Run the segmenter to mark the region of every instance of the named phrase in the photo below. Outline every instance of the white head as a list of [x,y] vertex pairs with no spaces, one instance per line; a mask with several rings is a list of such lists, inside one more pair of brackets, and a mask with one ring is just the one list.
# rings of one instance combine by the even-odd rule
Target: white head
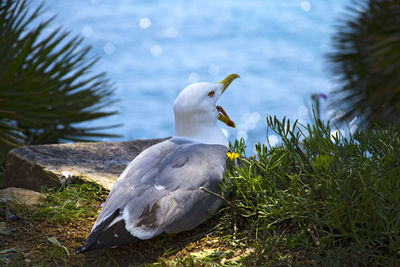
[[175,127],[175,136],[190,138],[202,143],[215,144],[220,144],[228,146],[228,140],[217,125],[217,119],[221,120],[229,126],[234,127],[234,124],[225,112],[220,106],[216,106],[217,101],[221,95],[233,80],[239,76],[235,74],[231,74],[220,83],[218,84],[213,84],[204,82],[192,84],[188,86],[179,94],[174,103]]

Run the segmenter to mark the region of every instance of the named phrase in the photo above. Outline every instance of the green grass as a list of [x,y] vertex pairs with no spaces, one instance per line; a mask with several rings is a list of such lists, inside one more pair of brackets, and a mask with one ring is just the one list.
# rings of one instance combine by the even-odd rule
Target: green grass
[[226,207],[227,212],[223,215],[222,226],[228,234],[234,226],[238,227],[239,237],[245,238],[247,243],[252,245],[258,251],[251,264],[270,263],[291,263],[296,262],[291,255],[300,252],[306,258],[323,265],[400,265],[400,148],[400,129],[397,125],[381,128],[377,127],[373,130],[361,131],[347,137],[341,136],[332,137],[330,126],[316,119],[313,125],[300,126],[285,119],[281,121],[273,117],[268,117],[267,122],[270,131],[274,131],[282,141],[280,146],[274,147],[258,144],[256,156],[246,158],[244,141],[237,142],[230,148],[241,154],[236,166],[232,168],[224,186],[228,199],[238,208],[238,212]]
[[88,216],[95,216],[100,207],[100,205],[105,199],[108,193],[108,191],[104,189],[99,185],[95,183],[85,183],[81,184],[69,184],[60,186],[60,188],[56,190],[52,189],[44,189],[44,192],[47,197],[47,205],[39,209],[40,214],[44,214],[54,221],[65,222],[70,222],[79,220]]
[[[331,126],[316,119],[313,125],[300,126],[285,119],[279,120],[270,116],[267,120],[269,132],[273,131],[281,140],[280,146],[257,144],[255,156],[246,157],[244,140],[237,141],[230,148],[240,154],[235,165],[231,164],[223,188],[225,197],[235,208],[226,205],[210,222],[211,236],[224,246],[195,249],[193,253],[175,256],[168,249],[153,266],[194,266],[205,265],[209,266],[300,265],[343,266],[354,265],[393,266],[400,265],[400,148],[400,127],[396,126],[360,131],[348,136],[331,136]],[[20,204],[19,214],[23,214],[25,208],[29,213],[29,219],[48,220],[56,224],[62,224],[96,215],[108,192],[95,183],[60,185],[59,189],[47,189],[43,191],[47,197],[45,204],[32,210]],[[66,255],[62,248],[55,247],[49,253],[60,256],[60,263]]]
[[100,204],[105,201],[108,191],[104,189],[99,185],[95,183],[84,183],[80,184],[62,184],[57,188],[42,188],[42,193],[47,197],[42,206],[28,207],[22,203],[15,203],[14,211],[21,216],[26,216],[33,220],[46,220],[53,223],[58,224],[73,222],[96,216],[100,208]]

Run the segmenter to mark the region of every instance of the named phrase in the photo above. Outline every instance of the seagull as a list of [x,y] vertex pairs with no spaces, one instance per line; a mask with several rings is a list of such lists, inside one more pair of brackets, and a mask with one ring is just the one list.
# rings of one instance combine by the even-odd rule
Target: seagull
[[175,121],[175,132],[172,138],[152,146],[141,153],[132,161],[119,177],[115,183],[85,243],[75,251],[76,254],[104,248],[115,247],[136,241],[149,239],[163,233],[176,233],[190,230],[196,227],[204,221],[222,205],[222,201],[210,192],[219,192],[225,169],[229,143],[226,137],[217,125],[217,119],[232,127],[236,126],[222,107],[215,105],[217,101],[234,79],[239,78],[238,74],[230,74],[218,84],[202,82],[189,85],[177,96],[173,106]]

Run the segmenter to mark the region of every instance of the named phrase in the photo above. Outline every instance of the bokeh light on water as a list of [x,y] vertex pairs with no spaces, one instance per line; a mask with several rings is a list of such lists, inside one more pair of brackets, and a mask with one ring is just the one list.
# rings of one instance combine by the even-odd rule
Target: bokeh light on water
[[150,27],[151,25],[151,20],[149,18],[145,17],[141,19],[140,18],[139,24],[142,29],[146,29]]
[[301,9],[306,12],[309,12],[311,9],[311,5],[309,1],[302,1],[300,4]]
[[[93,46],[92,56],[100,56],[101,60],[94,70],[99,72],[108,71],[108,77],[116,84],[116,97],[120,99],[110,110],[119,109],[120,115],[91,122],[86,127],[93,127],[123,122],[124,126],[111,131],[125,136],[114,141],[171,136],[173,132],[173,122],[172,103],[180,91],[190,83],[204,81],[217,83],[230,73],[237,73],[242,77],[234,81],[219,101],[237,126],[236,130],[220,124],[231,141],[239,137],[246,138],[249,146],[258,141],[277,145],[277,137],[271,134],[266,135],[266,115],[286,116],[292,120],[298,119],[303,123],[307,122],[312,114],[308,111],[311,93],[328,93],[334,88],[323,55],[330,50],[330,39],[335,30],[333,26],[348,1],[342,0],[310,1],[298,0],[280,1],[276,0],[266,1],[195,0],[189,1],[161,0],[146,1],[120,0],[111,1],[99,0],[70,0],[66,1],[45,1],[47,17],[59,14],[52,27],[63,26],[74,34],[85,37],[84,44]],[[41,1],[34,0],[33,5],[39,5]]]

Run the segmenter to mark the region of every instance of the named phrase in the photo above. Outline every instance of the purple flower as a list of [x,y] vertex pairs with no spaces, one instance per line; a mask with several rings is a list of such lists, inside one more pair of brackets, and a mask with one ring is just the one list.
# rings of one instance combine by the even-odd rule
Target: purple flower
[[326,94],[322,93],[320,93],[319,96],[325,100],[327,100],[328,96]]
[[103,207],[105,203],[103,202],[99,204],[99,207]]
[[10,218],[14,221],[15,221],[19,219],[20,218],[16,215],[14,215]]

